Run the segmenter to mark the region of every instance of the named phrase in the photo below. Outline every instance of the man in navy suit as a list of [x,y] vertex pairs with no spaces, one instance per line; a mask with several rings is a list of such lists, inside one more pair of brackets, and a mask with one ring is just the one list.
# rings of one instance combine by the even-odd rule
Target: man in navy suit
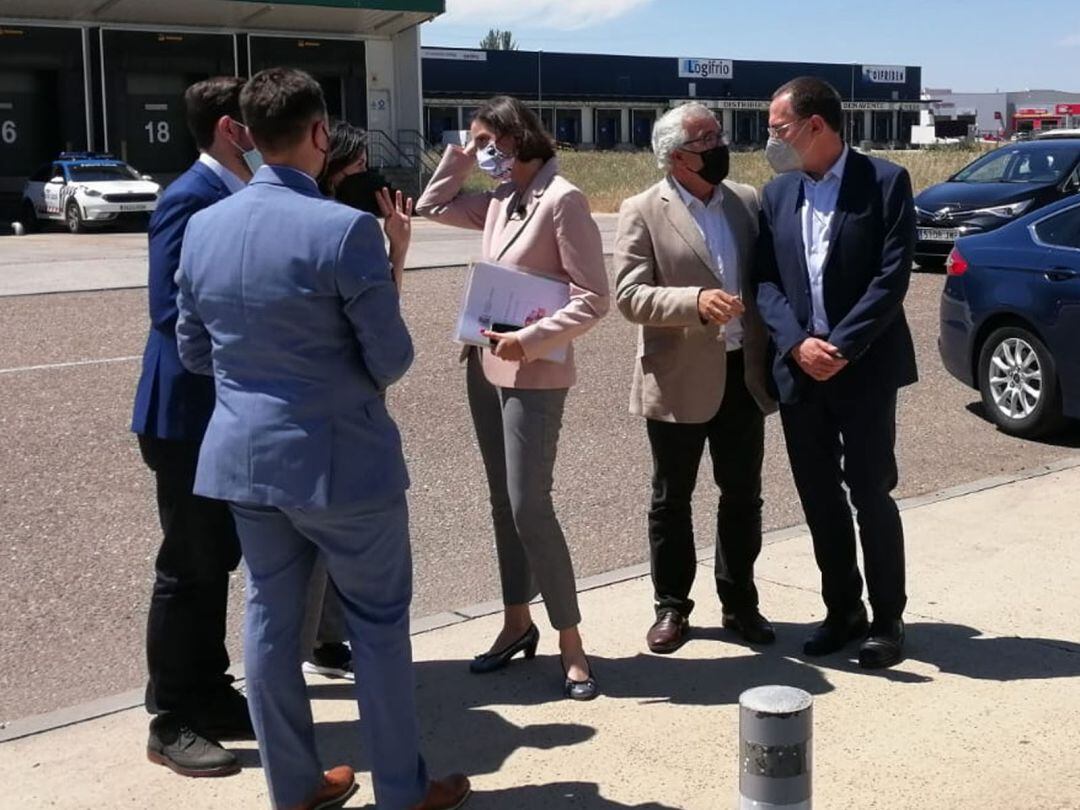
[[147,627],[148,680],[145,706],[152,713],[148,757],[187,776],[216,776],[239,771],[236,757],[216,743],[221,738],[250,738],[253,734],[245,698],[232,687],[225,641],[229,573],[239,565],[240,549],[231,515],[226,503],[193,494],[198,451],[214,404],[213,381],[183,369],[176,347],[177,289],[174,279],[188,221],[197,212],[243,188],[251,175],[243,155],[254,147],[240,117],[239,99],[244,80],[223,76],[194,84],[184,93],[188,124],[200,151],[198,161],[166,189],[151,220],[149,230],[149,311],[151,323],[131,421],[145,462],[155,474],[163,540],[155,562],[156,574]]
[[[274,807],[284,810],[310,810],[343,800],[355,788],[353,769],[340,765],[323,774],[316,750],[310,705],[301,671],[304,604],[312,569],[320,551],[344,609],[353,658],[366,752],[371,761],[376,805],[387,810],[444,810],[461,806],[470,791],[465,776],[430,783],[419,747],[409,629],[412,575],[406,496],[408,480],[398,429],[385,408],[385,393],[410,367],[414,355],[377,219],[323,197],[316,181],[326,168],[329,137],[325,100],[318,82],[302,71],[275,67],[253,76],[240,95],[244,120],[266,161],[245,190],[194,216],[188,226],[178,272],[178,349],[187,369],[215,377],[216,403],[200,452],[194,492],[231,503],[247,569],[245,671],[253,721]],[[392,243],[408,236],[404,217],[387,216]]]
[[[764,188],[756,277],[758,306],[771,336],[772,368],[790,462],[821,572],[826,618],[803,646],[808,656],[836,653],[850,641],[862,638],[858,661],[863,668],[889,667],[902,659],[904,638],[902,615],[906,603],[903,529],[892,493],[899,479],[894,451],[897,391],[917,380],[914,346],[902,307],[909,281],[916,233],[910,177],[902,167],[849,150],[842,138],[843,115],[840,94],[823,80],[803,76],[777,89],[770,106],[767,158],[779,175]],[[857,516],[873,620],[870,624],[862,599],[863,581],[857,565],[855,531],[845,483]]]

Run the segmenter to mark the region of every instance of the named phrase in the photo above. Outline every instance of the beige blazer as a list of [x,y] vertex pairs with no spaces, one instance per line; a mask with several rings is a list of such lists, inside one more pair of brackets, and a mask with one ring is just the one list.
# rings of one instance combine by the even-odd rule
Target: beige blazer
[[[558,174],[557,160],[549,159],[520,197],[512,183],[505,183],[490,192],[461,193],[462,185],[475,166],[475,159],[452,146],[447,149],[436,172],[416,204],[416,213],[442,223],[483,231],[482,259],[508,264],[568,282],[571,300],[565,307],[522,329],[519,334],[526,360],[522,362],[504,361],[483,349],[483,369],[488,380],[499,387],[540,389],[569,388],[576,380],[572,341],[592,328],[609,309],[609,283],[604,261],[601,237],[584,194]],[[560,364],[538,358],[561,346],[569,347],[566,361]]]
[[[640,324],[637,353],[630,398],[630,413],[667,422],[703,423],[714,417],[723,400],[727,352],[723,331],[716,323],[702,323],[696,303],[701,289],[720,287],[715,260],[690,212],[670,178],[665,179],[621,204],[614,258],[617,279],[616,305],[629,321]],[[724,181],[722,209],[736,243],[745,313],[743,317],[743,347],[748,389],[765,414],[777,408],[766,387],[766,331],[756,307],[750,279],[758,224],[758,197],[753,187]]]

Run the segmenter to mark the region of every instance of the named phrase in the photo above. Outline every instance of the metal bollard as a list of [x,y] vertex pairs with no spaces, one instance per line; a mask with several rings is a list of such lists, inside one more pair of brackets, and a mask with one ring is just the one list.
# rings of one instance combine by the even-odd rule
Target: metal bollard
[[740,697],[740,797],[739,810],[810,810],[812,803],[812,696],[801,689],[782,686],[764,686],[744,691]]

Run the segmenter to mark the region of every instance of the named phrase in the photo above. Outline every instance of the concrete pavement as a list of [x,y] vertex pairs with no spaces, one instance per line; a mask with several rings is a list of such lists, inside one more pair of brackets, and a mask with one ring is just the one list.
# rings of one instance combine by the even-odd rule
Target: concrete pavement
[[[145,233],[121,233],[109,232],[75,235],[59,232],[48,232],[20,237],[0,237],[0,296],[145,287],[147,274],[147,242]],[[406,269],[462,266],[480,257],[481,232],[455,228],[416,218],[413,227],[413,238]],[[618,215],[596,214],[595,218],[602,234],[605,253],[611,253]]]
[[[1075,456],[1019,477],[991,480],[904,503],[909,562],[908,659],[895,669],[877,674],[861,672],[845,655],[807,661],[800,653],[801,641],[822,612],[809,541],[802,526],[770,535],[758,567],[763,610],[778,623],[777,645],[751,651],[719,628],[719,607],[710,593],[709,560],[702,558],[692,640],[673,657],[643,653],[643,635],[651,617],[649,583],[644,568],[628,569],[583,582],[583,631],[604,696],[589,705],[562,701],[555,635],[537,613],[542,635],[539,659],[487,677],[469,676],[465,662],[497,632],[497,606],[446,613],[422,623],[414,639],[424,743],[434,773],[460,768],[472,776],[476,793],[469,808],[715,809],[737,806],[737,695],[753,686],[775,682],[804,688],[816,696],[814,754],[816,808],[1059,810],[1080,808],[1080,589],[1079,459]],[[266,808],[269,802],[253,742],[237,745],[246,767],[241,775],[221,780],[186,780],[144,760],[146,714],[135,708],[0,744],[0,806],[17,808]],[[323,762],[366,766],[356,730],[356,706],[348,684],[310,678]],[[370,779],[364,773],[360,790],[347,807],[371,807]],[[31,731],[32,723],[15,722],[0,732],[0,740]]]

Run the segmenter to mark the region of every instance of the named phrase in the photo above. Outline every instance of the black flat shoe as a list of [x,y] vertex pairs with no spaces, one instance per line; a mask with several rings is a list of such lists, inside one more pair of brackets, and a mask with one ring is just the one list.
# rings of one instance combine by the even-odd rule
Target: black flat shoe
[[535,657],[539,639],[539,631],[534,623],[520,638],[502,650],[477,655],[469,665],[470,671],[475,674],[486,674],[506,667],[512,658],[522,651],[526,660],[530,660]]
[[592,667],[586,655],[586,662],[589,667],[590,673],[586,680],[582,681],[576,681],[572,680],[567,676],[565,664],[562,664],[560,655],[560,662],[563,668],[564,682],[564,696],[572,700],[583,701],[588,701],[596,698],[599,694],[598,684],[592,672]]

